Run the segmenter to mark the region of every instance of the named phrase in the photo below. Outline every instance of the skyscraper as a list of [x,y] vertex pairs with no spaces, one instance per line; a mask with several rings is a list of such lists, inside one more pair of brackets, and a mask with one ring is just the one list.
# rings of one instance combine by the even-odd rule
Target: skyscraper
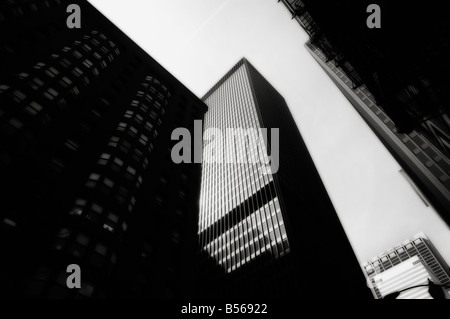
[[[319,298],[333,282],[338,283],[340,292],[338,298],[365,298],[370,295],[364,281],[362,273],[348,240],[292,116],[283,98],[270,84],[244,57],[202,98],[210,108],[205,117],[205,149],[203,161],[199,227],[200,247],[223,271],[222,281],[217,285],[221,296],[299,298]],[[264,142],[257,134],[238,134],[233,137],[229,132],[238,129],[247,131],[253,129],[266,128],[270,134]],[[270,167],[260,162],[255,163],[249,160],[261,155],[271,156],[272,162]],[[216,161],[217,153],[228,159],[236,154],[245,160],[241,162]],[[216,145],[214,152],[207,151],[209,143],[225,136],[226,141]],[[333,272],[333,279],[322,274]],[[276,134],[272,129],[278,129],[279,140]],[[280,162],[274,163],[277,154]]]
[[369,28],[366,21],[370,14],[367,9],[371,1],[360,1],[352,3],[347,1],[311,0],[282,0],[283,4],[288,8],[292,15],[310,37],[307,48],[397,160],[414,183],[427,198],[445,221],[450,225],[450,133],[449,88],[448,75],[450,68],[448,61],[450,30],[449,23],[444,14],[445,10],[436,4],[431,5],[424,3],[419,6],[413,5],[406,1],[376,1],[380,8],[381,28]]
[[[0,288],[2,297],[78,298],[133,297],[164,298],[190,296],[195,285],[193,274],[197,244],[198,204],[201,168],[200,164],[174,164],[171,158],[171,132],[177,127],[193,128],[194,119],[202,120],[206,109],[205,104],[193,94],[86,1],[49,0],[45,1],[12,1],[0,4],[0,139],[1,202],[0,217],[0,249],[2,253],[0,268]],[[75,2],[81,7],[81,29],[68,29],[66,22],[68,5]],[[81,289],[67,289],[66,280],[69,275],[66,270],[69,263],[81,266]]]
[[[370,261],[363,263],[365,273],[371,285],[371,289],[375,297],[380,299],[391,289],[393,285],[396,285],[396,289],[408,288],[414,286],[417,279],[430,278],[437,284],[447,285],[450,284],[450,269],[433,245],[427,236],[423,233],[420,233],[375,257]],[[390,270],[397,271],[391,275],[389,288],[383,287],[384,281],[379,276]],[[425,267],[418,268],[413,265],[401,266],[406,269],[397,270],[402,263],[410,262],[413,258],[417,258]],[[426,295],[426,291],[421,291],[418,296],[413,295],[409,296],[412,298]],[[447,296],[450,300],[449,289],[447,289]],[[380,288],[384,289],[386,291],[380,291]]]

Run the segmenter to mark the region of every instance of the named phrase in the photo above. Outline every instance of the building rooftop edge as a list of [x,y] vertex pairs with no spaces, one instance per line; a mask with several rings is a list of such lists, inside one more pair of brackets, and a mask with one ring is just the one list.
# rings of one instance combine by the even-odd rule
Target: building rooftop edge
[[211,89],[207,91],[207,93],[200,99],[203,101],[204,101],[219,87],[236,71],[239,67],[247,63],[249,63],[247,59],[244,57],[243,57],[215,84]]

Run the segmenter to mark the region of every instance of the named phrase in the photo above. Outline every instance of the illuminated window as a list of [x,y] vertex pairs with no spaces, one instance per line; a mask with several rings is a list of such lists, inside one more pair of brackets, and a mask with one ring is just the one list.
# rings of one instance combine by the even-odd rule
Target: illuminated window
[[110,188],[113,188],[114,186],[114,182],[111,180],[107,178],[105,178],[103,182],[104,184]]
[[25,111],[31,115],[35,116],[36,115],[41,111],[42,111],[43,107],[41,105],[34,101],[32,101],[25,109]]
[[63,76],[59,82],[62,86],[66,88],[72,84],[73,83],[70,79],[65,76]]
[[119,166],[121,167],[124,163],[121,159],[116,157],[115,159],[114,157],[114,163],[115,163]]
[[26,99],[27,96],[22,92],[19,90],[17,90],[13,92],[13,97],[15,101],[15,102],[19,103]]
[[50,100],[54,100],[57,96],[58,98],[59,93],[56,90],[52,88],[48,88],[48,89],[45,93],[44,91],[44,96],[48,98]]
[[108,161],[111,157],[111,155],[106,153],[103,153],[100,157],[99,161],[98,162],[99,165],[106,165]]
[[82,54],[78,51],[76,50],[75,49],[72,53],[73,56],[79,59],[82,58]]
[[49,67],[45,72],[46,74],[52,78],[56,77],[59,73],[59,71],[53,67]]

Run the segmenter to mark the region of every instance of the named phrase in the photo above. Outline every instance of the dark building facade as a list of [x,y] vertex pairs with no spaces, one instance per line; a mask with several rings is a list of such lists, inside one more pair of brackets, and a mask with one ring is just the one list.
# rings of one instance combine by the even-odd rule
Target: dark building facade
[[366,10],[371,1],[332,1],[284,0],[282,1],[310,37],[306,47],[344,94],[400,164],[408,175],[446,222],[450,225],[450,124],[449,101],[450,84],[448,80],[450,65],[447,58],[450,49],[450,25],[441,4],[423,4],[419,6],[405,1],[376,1],[381,9],[381,28],[369,29],[366,24],[366,19],[371,14]]
[[[250,297],[259,298],[325,299],[331,285],[336,284],[340,292],[332,298],[371,298],[361,269],[299,131],[284,99],[270,84],[246,59],[241,59],[203,98],[209,109],[205,117],[205,142],[210,140],[208,129],[218,129],[225,133],[227,129],[249,129],[256,128],[279,129],[279,169],[265,166],[260,162],[208,162],[209,152],[204,151],[203,160],[199,228],[200,246],[208,265],[213,264],[212,271],[221,280],[212,280],[209,288],[210,296],[241,298]],[[265,142],[260,143],[255,135],[243,135],[222,145],[224,157],[230,156],[229,152],[236,149],[248,160],[256,153],[274,156],[276,139],[272,140],[270,134]]]
[[[171,158],[171,133],[175,127],[185,127],[193,131],[194,120],[202,120],[207,108],[200,100],[86,1],[10,1],[0,3],[0,169],[1,173],[0,246],[1,256],[0,273],[1,297],[78,298],[172,298],[192,295],[195,287],[195,256],[197,249],[198,204],[201,168],[200,164],[174,164]],[[81,6],[81,29],[68,29],[66,8],[72,2]],[[67,289],[68,264],[77,264],[81,267],[82,289]]]

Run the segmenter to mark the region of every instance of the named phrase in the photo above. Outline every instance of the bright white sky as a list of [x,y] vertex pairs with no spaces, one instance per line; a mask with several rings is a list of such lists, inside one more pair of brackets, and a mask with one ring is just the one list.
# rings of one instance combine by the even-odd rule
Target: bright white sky
[[450,233],[447,226],[430,207],[426,207],[399,172],[400,167],[354,109],[302,45],[307,41],[307,36],[282,3],[270,0],[88,0],[195,94],[201,97],[236,63],[243,57],[247,58],[286,100],[318,169],[360,262],[366,261],[421,231],[425,232],[446,260],[450,264]]

